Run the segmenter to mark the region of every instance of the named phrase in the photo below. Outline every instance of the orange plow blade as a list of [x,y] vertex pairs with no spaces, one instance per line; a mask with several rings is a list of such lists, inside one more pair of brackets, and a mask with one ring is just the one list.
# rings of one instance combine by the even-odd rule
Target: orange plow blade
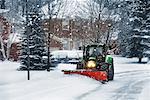
[[63,70],[61,71],[65,73],[63,74],[77,74],[87,76],[96,80],[101,81],[107,81],[108,80],[106,71],[98,71],[84,70]]

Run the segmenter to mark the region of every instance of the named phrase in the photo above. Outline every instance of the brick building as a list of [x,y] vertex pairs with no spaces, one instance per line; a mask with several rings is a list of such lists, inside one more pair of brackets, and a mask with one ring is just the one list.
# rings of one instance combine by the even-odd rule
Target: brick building
[[[95,33],[99,26],[99,29],[101,33],[101,35],[106,35],[109,29],[108,24],[109,24],[112,22],[108,20],[106,21],[99,20],[101,21],[96,21],[92,23],[88,20],[84,19],[67,19],[69,20],[63,19],[52,19],[51,21],[48,19],[44,21],[44,26],[46,29],[47,34],[50,31],[56,37],[63,39],[66,42],[58,41],[61,39],[54,39],[52,36],[51,43],[51,48],[55,48],[55,45],[52,43],[55,43],[57,41],[57,44],[59,44],[60,48],[65,49],[78,49],[78,47],[83,45],[87,43],[89,43],[90,39],[95,38],[97,38],[96,37]],[[56,41],[54,42],[52,41]],[[50,23],[52,24],[49,24]]]

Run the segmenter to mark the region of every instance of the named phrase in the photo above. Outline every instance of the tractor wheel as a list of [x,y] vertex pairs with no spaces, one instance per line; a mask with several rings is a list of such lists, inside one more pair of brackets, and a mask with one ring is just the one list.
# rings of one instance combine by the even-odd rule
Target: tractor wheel
[[108,80],[111,81],[114,79],[114,64],[112,59],[112,64],[110,69],[109,67],[108,76]]

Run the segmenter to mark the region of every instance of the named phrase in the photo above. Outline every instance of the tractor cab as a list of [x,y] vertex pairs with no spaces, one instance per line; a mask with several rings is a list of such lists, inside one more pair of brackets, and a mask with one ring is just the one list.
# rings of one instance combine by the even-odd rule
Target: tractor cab
[[92,59],[95,60],[93,59],[97,60],[104,61],[105,57],[104,53],[105,55],[105,45],[89,45],[86,47],[84,47],[83,54],[83,58],[86,62],[87,61],[91,59]]

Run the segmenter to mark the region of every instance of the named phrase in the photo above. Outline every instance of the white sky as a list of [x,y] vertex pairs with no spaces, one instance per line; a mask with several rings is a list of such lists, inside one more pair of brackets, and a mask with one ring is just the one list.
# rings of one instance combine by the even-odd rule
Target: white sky
[[[86,0],[68,0],[64,1],[68,3],[66,4],[65,5],[62,9],[61,8],[60,15],[62,15],[73,17],[76,16],[79,10],[80,10],[80,5],[81,7],[83,3],[84,4]],[[47,15],[48,9],[47,5],[42,8],[43,12]],[[64,12],[65,12],[65,13],[64,14]]]

